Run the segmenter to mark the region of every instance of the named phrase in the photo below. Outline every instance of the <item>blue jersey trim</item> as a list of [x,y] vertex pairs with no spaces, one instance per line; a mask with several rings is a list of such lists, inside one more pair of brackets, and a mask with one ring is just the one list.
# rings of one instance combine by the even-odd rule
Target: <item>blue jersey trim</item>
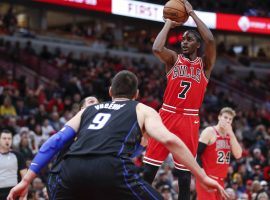
[[129,137],[132,132],[132,131],[135,127],[137,125],[137,121],[136,121],[131,128],[123,143],[122,144],[121,148],[117,155],[118,156],[120,156],[124,149],[124,147],[126,143],[126,141],[127,141]]
[[[145,184],[140,178],[137,174],[133,174],[135,175],[132,175],[139,185],[143,187],[142,188],[153,198],[150,199],[155,200],[160,200],[160,198],[158,198],[147,188]],[[126,167],[125,160],[121,159],[121,160],[123,164],[124,171],[123,174],[125,182],[128,187],[132,192],[138,199],[141,199],[141,197],[133,190],[131,185],[127,182],[127,176],[132,174],[129,174],[127,169]],[[141,188],[138,186],[137,186],[137,187]]]
[[125,182],[128,187],[131,191],[137,198],[137,199],[142,200],[144,200],[140,198],[137,193],[133,190],[131,186],[128,182],[127,180],[128,172],[126,168],[125,162],[126,161],[122,160],[124,170],[123,174]]
[[143,181],[140,181],[140,179],[138,175],[136,174],[134,175],[135,177],[138,181],[143,187],[145,190],[146,191],[151,195],[149,196],[152,196],[154,200],[160,200],[158,199],[157,199],[153,193],[150,193],[152,192],[148,190]]

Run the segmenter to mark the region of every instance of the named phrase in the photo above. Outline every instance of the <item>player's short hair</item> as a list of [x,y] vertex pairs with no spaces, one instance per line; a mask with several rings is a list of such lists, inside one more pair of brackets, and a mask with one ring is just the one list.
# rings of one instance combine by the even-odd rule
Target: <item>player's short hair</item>
[[[87,98],[91,97],[89,96],[88,96],[84,98],[80,101],[79,106],[81,110],[84,106],[85,106]],[[90,96],[93,97],[98,98],[95,96]]]
[[86,97],[82,99],[79,104],[80,109],[83,109],[81,108],[85,105],[87,97]]
[[123,70],[116,74],[112,80],[111,88],[112,96],[115,97],[122,98],[126,98],[133,99],[136,94],[138,87],[138,80],[135,74],[129,71],[125,70]]
[[12,132],[11,131],[7,129],[4,129],[0,131],[0,137],[1,137],[3,133],[10,134],[12,135]]
[[185,32],[190,33],[194,35],[197,42],[200,43],[202,42],[202,38],[200,34],[200,33],[195,30],[188,30]]
[[233,117],[237,116],[236,115],[235,109],[234,111],[233,109],[229,107],[225,107],[221,109],[219,115],[222,115],[223,113],[227,113],[231,115]]

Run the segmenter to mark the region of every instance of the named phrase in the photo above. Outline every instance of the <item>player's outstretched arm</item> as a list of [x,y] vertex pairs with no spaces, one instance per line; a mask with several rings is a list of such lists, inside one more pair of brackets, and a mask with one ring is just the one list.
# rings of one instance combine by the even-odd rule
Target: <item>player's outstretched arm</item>
[[210,79],[210,75],[215,63],[216,57],[216,49],[215,40],[213,35],[209,28],[205,25],[203,21],[199,18],[193,10],[192,6],[191,5],[188,1],[185,0],[185,7],[188,14],[192,17],[196,24],[199,32],[200,33],[205,44],[205,48],[203,60],[204,60],[205,69],[205,73],[208,79],[209,77]]
[[192,154],[183,142],[176,136],[170,132],[168,130],[163,124],[161,119],[157,112],[153,109],[149,107],[142,104],[137,105],[137,112],[140,126],[145,129],[149,136],[162,143],[173,155],[178,160],[186,166],[196,177],[203,184],[210,189],[211,188],[217,189],[220,193],[220,194],[224,199],[228,197],[226,193],[222,187],[218,183],[207,176],[197,163]]
[[165,23],[162,29],[157,36],[154,42],[152,49],[155,56],[160,59],[161,62],[165,63],[166,67],[166,72],[168,72],[172,66],[173,66],[177,59],[177,53],[171,50],[166,48],[165,45],[167,38],[168,33],[170,29],[176,26],[180,25],[180,24],[169,19],[164,19],[165,21]]
[[10,192],[7,199],[10,200],[17,199],[18,197],[21,199],[25,198],[27,194],[29,185],[30,185],[33,180],[44,166],[46,166],[55,155],[63,148],[65,144],[75,138],[75,137],[80,125],[81,116],[84,110],[79,111],[74,117],[70,119],[60,131],[48,139],[41,147],[39,151],[33,160],[28,171],[22,179],[20,183],[15,186]]

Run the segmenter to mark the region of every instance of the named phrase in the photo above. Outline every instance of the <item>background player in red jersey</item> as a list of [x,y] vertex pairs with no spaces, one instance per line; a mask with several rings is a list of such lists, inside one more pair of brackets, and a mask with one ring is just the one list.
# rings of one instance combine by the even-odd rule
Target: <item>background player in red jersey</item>
[[[153,45],[153,53],[166,65],[167,81],[167,86],[165,91],[163,100],[164,102],[160,111],[160,115],[166,127],[184,141],[195,157],[197,151],[199,127],[200,123],[198,113],[203,100],[205,91],[216,57],[216,50],[214,38],[211,32],[203,22],[198,18],[189,2],[184,1],[187,13],[193,18],[197,26],[199,33],[193,30],[189,30],[184,33],[181,45],[182,54],[177,54],[176,52],[166,48],[165,45],[168,33],[170,29],[180,25],[179,23],[166,19],[164,26],[158,35]],[[152,183],[158,169],[169,154],[167,149],[155,140],[150,138],[144,160],[145,166],[144,179],[150,183]],[[181,162],[174,158],[175,167],[177,170],[179,189],[179,195],[178,199],[185,200],[190,200],[190,186],[191,174]],[[205,43],[204,55],[198,58],[198,50],[201,45],[201,40]]]
[[[224,186],[224,179],[227,175],[227,173],[230,161],[231,152],[236,159],[240,158],[242,154],[242,149],[236,138],[232,129],[232,122],[235,115],[235,111],[228,107],[224,107],[220,112],[218,118],[218,123],[216,126],[210,127],[205,128],[202,132],[199,141],[199,145],[197,155],[197,159],[199,163],[204,169],[207,175],[214,179],[218,181],[220,185]],[[196,183],[196,188],[198,200],[218,200],[219,198],[216,192],[209,192],[202,187],[198,181]]]

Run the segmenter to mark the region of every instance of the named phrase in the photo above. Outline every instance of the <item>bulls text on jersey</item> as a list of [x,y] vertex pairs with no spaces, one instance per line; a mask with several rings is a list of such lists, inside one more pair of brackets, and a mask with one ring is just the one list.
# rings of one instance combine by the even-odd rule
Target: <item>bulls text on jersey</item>
[[228,140],[217,140],[216,143],[216,150],[223,149],[231,149],[230,145]]
[[178,77],[183,77],[190,78],[194,80],[199,83],[200,83],[201,77],[201,69],[197,68],[195,72],[194,70],[194,67],[189,67],[185,65],[178,65],[174,66],[172,79],[174,79]]

